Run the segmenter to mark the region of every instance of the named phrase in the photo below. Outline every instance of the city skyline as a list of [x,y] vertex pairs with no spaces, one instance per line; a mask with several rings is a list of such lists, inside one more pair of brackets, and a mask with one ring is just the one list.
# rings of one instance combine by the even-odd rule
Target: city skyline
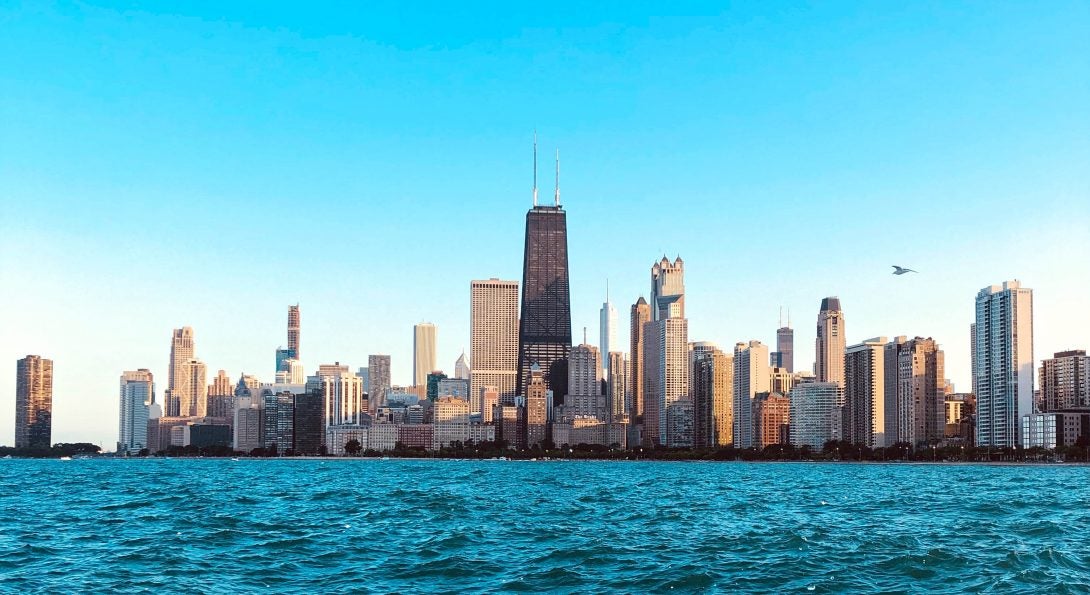
[[[590,45],[576,51],[573,61],[616,76],[642,99],[619,105],[613,92],[588,88],[594,80],[548,60],[536,74],[573,83],[558,97],[509,94],[524,84],[514,67],[530,54],[558,58],[547,46],[558,37],[589,40],[604,30],[593,9],[580,23],[553,22],[557,30],[513,28],[473,45],[460,33],[438,33],[467,73],[486,65],[489,48],[507,50],[494,84],[481,92],[507,98],[496,119],[489,108],[468,109],[466,119],[400,118],[405,130],[355,118],[356,111],[334,99],[334,116],[378,131],[375,141],[349,141],[304,109],[291,110],[279,132],[248,116],[227,127],[241,102],[262,114],[316,100],[276,94],[266,100],[230,85],[207,103],[178,104],[199,91],[171,75],[149,76],[146,94],[120,100],[105,89],[127,87],[121,75],[106,72],[90,98],[86,89],[44,93],[45,74],[65,68],[41,52],[8,53],[31,57],[0,85],[3,107],[22,114],[9,131],[16,142],[0,147],[0,183],[9,192],[0,221],[0,273],[5,288],[34,287],[35,292],[5,291],[3,310],[23,313],[6,326],[0,353],[0,429],[14,426],[15,360],[32,353],[55,361],[53,441],[116,443],[118,373],[147,367],[156,377],[158,402],[164,406],[169,375],[166,336],[173,329],[192,327],[206,368],[272,381],[270,350],[283,342],[283,307],[298,303],[306,310],[306,371],[337,361],[363,368],[370,354],[391,354],[391,384],[410,385],[412,323],[424,317],[443,329],[437,364],[450,375],[457,355],[469,349],[469,282],[474,279],[521,279],[522,218],[529,207],[527,154],[533,127],[540,129],[544,145],[564,150],[573,329],[596,329],[604,280],[621,316],[646,290],[646,265],[664,254],[685,256],[688,339],[728,346],[755,339],[775,347],[778,307],[794,310],[795,370],[811,369],[813,304],[835,294],[846,305],[848,346],[875,336],[933,337],[946,352],[946,375],[961,393],[970,391],[969,325],[974,319],[971,296],[988,285],[1014,279],[1034,289],[1034,363],[1053,353],[1087,348],[1090,314],[1083,304],[1090,280],[1066,271],[1090,256],[1086,131],[1090,100],[1059,68],[1040,65],[1090,54],[1076,20],[1010,7],[952,23],[957,35],[932,38],[841,7],[816,10],[834,32],[861,33],[864,39],[830,45],[821,62],[843,58],[867,79],[807,77],[808,66],[766,46],[774,32],[796,30],[805,44],[825,35],[788,14],[771,16],[765,31],[733,12],[684,22],[621,20],[618,46]],[[374,57],[363,36],[338,40],[312,23],[286,36],[244,21],[248,41],[225,43],[214,20],[185,22],[163,41],[165,49],[213,34],[201,47],[212,59],[180,57],[182,71],[233,54],[238,42],[266,57],[280,43],[324,55]],[[90,9],[90,29],[119,33],[107,46],[173,29],[178,17],[137,13],[131,23],[107,9]],[[42,27],[14,28],[8,43],[40,48],[46,37],[29,31],[61,32],[78,22],[68,13],[49,11],[19,17]],[[293,249],[271,256],[267,245],[279,232],[321,222],[329,242],[293,242]],[[398,271],[393,292],[374,290],[369,275],[343,275],[377,259]],[[397,59],[422,58],[426,70],[448,67],[447,59],[401,38],[390,45]],[[410,228],[458,229],[474,239],[448,251],[445,236],[417,235],[405,246]],[[105,50],[66,38],[56,56],[92,60]],[[354,79],[340,61],[332,61],[329,94],[348,93]],[[634,72],[665,73],[676,64],[675,92],[631,78]],[[444,78],[457,91],[452,109],[465,108],[485,95]],[[229,59],[197,84],[214,85],[243,66]],[[905,8],[907,23],[939,17],[952,8]],[[242,288],[228,291],[213,281],[224,269],[243,274]],[[309,66],[293,59],[273,79],[301,80]],[[856,251],[849,244],[880,233],[904,238]],[[842,242],[814,262],[807,250],[834,237]],[[974,83],[933,56],[980,70]],[[909,54],[902,47],[932,41],[935,54]],[[776,240],[757,244],[751,229],[776,229]],[[888,274],[893,262],[922,271],[902,278]],[[1041,60],[1014,60],[1029,39]],[[182,217],[199,223],[184,237],[172,233]],[[1001,86],[992,76],[999,72],[1032,84]],[[317,284],[310,278],[334,272],[340,283]],[[687,95],[723,100],[719,105],[693,104]],[[130,58],[115,58],[140,73],[147,65]],[[725,81],[705,82],[699,62]],[[382,79],[375,83],[394,97],[399,86]],[[620,321],[618,344],[627,347],[627,323]],[[668,108],[674,101],[689,107],[687,118]],[[741,45],[737,56],[725,52],[728,37]],[[865,40],[889,43],[863,55]],[[671,225],[662,225],[657,212],[671,208]],[[715,49],[721,61],[697,60]],[[763,53],[768,66],[749,61]]]

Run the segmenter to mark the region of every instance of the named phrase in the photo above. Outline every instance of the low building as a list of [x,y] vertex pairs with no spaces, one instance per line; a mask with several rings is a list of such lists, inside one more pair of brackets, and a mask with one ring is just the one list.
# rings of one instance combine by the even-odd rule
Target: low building
[[361,451],[368,447],[368,428],[360,425],[340,425],[326,427],[326,436],[325,440],[328,454],[335,456],[344,456],[348,454],[345,448],[349,441],[354,440],[358,441]]
[[183,435],[183,446],[191,446],[199,448],[218,447],[229,447],[232,439],[231,427],[225,424],[203,423],[191,423],[184,426],[175,427],[173,431],[181,428]]
[[432,424],[402,424],[397,426],[397,441],[406,448],[430,450],[433,448],[434,438],[434,429]]
[[368,430],[368,441],[365,447],[369,450],[382,452],[383,451],[393,450],[396,446],[399,437],[398,424],[379,423],[371,426]]
[[1022,417],[1022,447],[1027,449],[1037,447],[1053,450],[1059,448],[1078,445],[1081,437],[1085,436],[1090,440],[1090,411],[1070,411],[1066,412],[1033,413]]

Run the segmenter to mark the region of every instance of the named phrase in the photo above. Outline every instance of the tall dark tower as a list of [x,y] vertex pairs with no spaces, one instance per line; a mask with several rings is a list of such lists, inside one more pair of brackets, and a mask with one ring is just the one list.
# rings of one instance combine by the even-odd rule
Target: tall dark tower
[[559,177],[559,158],[557,153],[556,169],[557,175],[554,205],[540,207],[537,203],[536,165],[537,158],[535,133],[533,207],[527,214],[522,289],[521,312],[519,327],[519,361],[516,394],[524,394],[528,386],[531,366],[536,363],[541,369],[548,389],[553,391],[554,404],[562,404],[567,390],[567,362],[572,345],[566,219],[566,214],[560,204]]

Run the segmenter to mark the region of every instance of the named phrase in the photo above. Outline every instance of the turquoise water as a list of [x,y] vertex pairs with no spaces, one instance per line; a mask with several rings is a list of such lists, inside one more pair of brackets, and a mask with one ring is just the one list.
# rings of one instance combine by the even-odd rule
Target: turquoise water
[[0,591],[85,591],[254,592],[378,591],[423,592],[540,591],[812,592],[904,591],[1087,592],[1090,582],[1090,469],[1082,467],[1031,467],[899,465],[401,460],[240,460],[3,460],[0,466]]

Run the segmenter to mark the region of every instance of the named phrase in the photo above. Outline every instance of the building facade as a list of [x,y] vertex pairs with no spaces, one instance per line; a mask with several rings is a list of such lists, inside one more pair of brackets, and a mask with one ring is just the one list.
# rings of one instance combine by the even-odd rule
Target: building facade
[[1019,439],[1021,416],[1033,412],[1033,385],[1035,364],[1033,354],[1033,298],[1031,289],[1021,287],[1019,281],[1010,281],[984,288],[977,295],[975,305],[975,321],[973,329],[973,379],[977,402],[977,445],[984,447],[1015,447],[1021,443]]
[[506,281],[494,279],[471,281],[471,356],[472,368],[470,372],[471,384],[470,393],[476,397],[471,400],[472,413],[483,412],[483,404],[476,396],[481,394],[481,389],[486,386],[495,386],[502,397],[514,397],[516,393],[519,351],[519,287],[517,281]]
[[378,408],[385,405],[386,393],[391,387],[390,365],[391,359],[389,355],[368,355],[368,383],[367,388],[369,409],[373,412]]
[[846,345],[844,323],[844,314],[838,297],[827,297],[822,300],[817,323],[817,336],[815,344],[815,373],[818,382],[834,382],[844,387],[844,360]]
[[413,343],[414,347],[413,368],[414,385],[423,386],[427,385],[427,375],[436,369],[437,363],[436,351],[437,347],[437,330],[435,324],[423,322],[413,326]]
[[1051,412],[1075,409],[1090,409],[1090,359],[1084,350],[1072,350],[1054,353],[1052,358],[1043,360],[1039,369],[1039,384],[1041,408],[1042,412]]
[[753,402],[758,394],[770,392],[771,378],[769,367],[769,352],[767,346],[759,341],[754,340],[747,343],[739,343],[735,345],[733,363],[734,367],[733,382],[733,433],[734,445],[739,448],[751,448],[757,446],[754,431]]
[[827,441],[841,439],[840,430],[843,400],[843,389],[838,383],[802,382],[794,386],[789,396],[790,404],[790,439],[792,444],[799,447],[807,446],[816,451],[821,451]]
[[152,373],[147,369],[140,370],[123,372],[120,378],[119,399],[119,434],[117,448],[119,454],[134,455],[145,449],[150,449],[147,435],[150,406],[154,403],[154,383]]
[[52,446],[51,422],[53,391],[53,361],[37,355],[28,355],[17,361],[16,378],[15,448],[48,448]]
[[630,343],[629,386],[628,390],[629,398],[626,408],[628,414],[634,423],[642,423],[644,412],[644,391],[646,386],[644,358],[645,345],[644,336],[645,325],[651,321],[651,308],[645,299],[641,296],[631,308],[630,317]]
[[895,379],[887,379],[884,359],[887,341],[886,337],[877,337],[846,348],[844,360],[844,401],[843,440],[858,445],[873,448],[891,446],[886,441],[886,383]]

